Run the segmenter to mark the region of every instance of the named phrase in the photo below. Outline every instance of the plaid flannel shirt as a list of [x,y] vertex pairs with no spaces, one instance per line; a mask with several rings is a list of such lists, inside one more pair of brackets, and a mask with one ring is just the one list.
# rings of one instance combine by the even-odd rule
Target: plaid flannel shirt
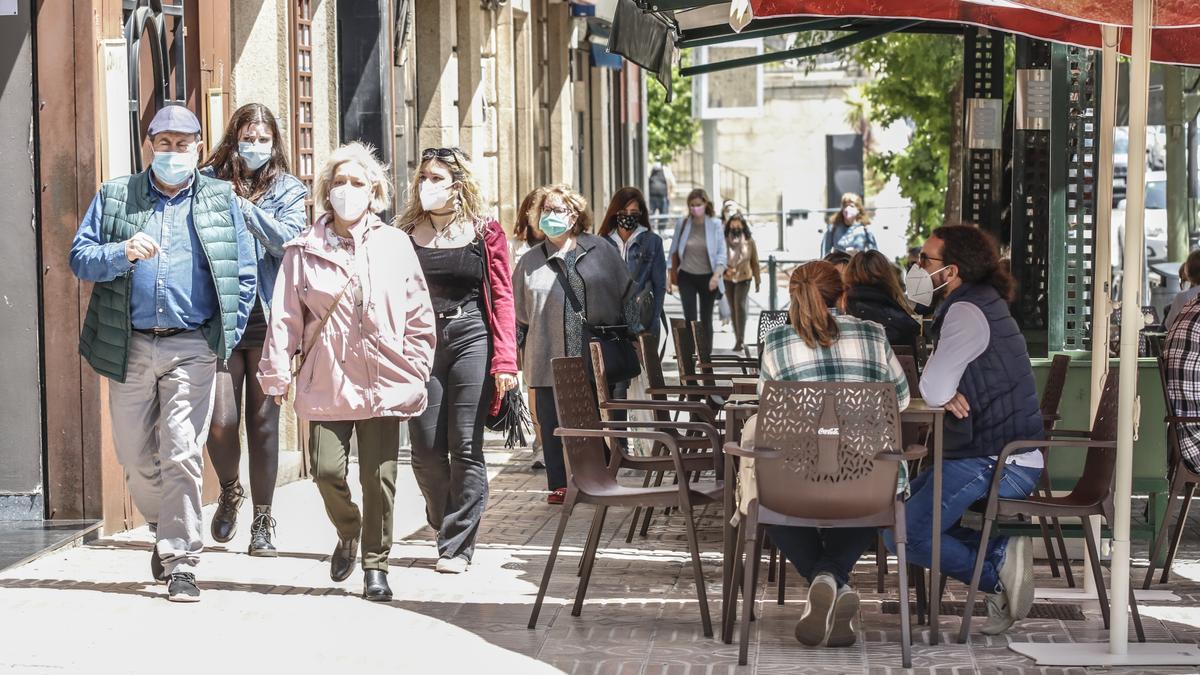
[[[1200,416],[1200,296],[1185,305],[1179,311],[1168,331],[1165,344],[1167,392],[1172,415],[1185,417]],[[1182,459],[1191,470],[1196,471],[1200,466],[1200,424],[1180,424],[1178,437]]]
[[[759,393],[765,381],[854,382],[889,382],[895,385],[899,410],[904,410],[910,402],[910,393],[906,376],[887,339],[885,331],[880,324],[834,313],[839,332],[837,340],[829,347],[810,348],[789,323],[769,331],[763,341]],[[907,487],[906,462],[899,462],[898,491]]]

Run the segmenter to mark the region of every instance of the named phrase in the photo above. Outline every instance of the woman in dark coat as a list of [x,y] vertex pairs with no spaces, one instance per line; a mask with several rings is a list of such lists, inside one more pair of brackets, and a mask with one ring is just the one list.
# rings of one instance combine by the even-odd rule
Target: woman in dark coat
[[915,349],[920,332],[920,325],[912,316],[912,311],[905,296],[894,267],[883,254],[877,251],[864,251],[854,255],[844,269],[843,277],[846,288],[845,310],[849,315],[880,324],[884,329],[890,345]]

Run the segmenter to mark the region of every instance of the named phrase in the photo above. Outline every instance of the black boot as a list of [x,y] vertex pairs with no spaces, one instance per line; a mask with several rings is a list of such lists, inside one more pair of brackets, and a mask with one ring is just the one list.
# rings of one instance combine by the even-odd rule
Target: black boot
[[332,581],[339,582],[345,580],[353,571],[360,539],[356,537],[348,541],[340,539],[331,556],[330,574]]
[[156,544],[152,544],[152,550],[150,562],[150,566],[153,578],[157,581],[166,581],[167,577],[164,566],[157,551]]
[[233,538],[236,532],[238,511],[244,499],[244,491],[238,480],[226,485],[222,485],[218,505],[211,524],[211,534],[214,540],[219,543],[227,543]]
[[251,528],[251,539],[248,552],[250,556],[271,557],[277,557],[277,551],[272,542],[272,536],[276,523],[271,514],[271,505],[254,505],[254,518]]
[[392,598],[392,592],[387,580],[387,572],[382,570],[366,570],[364,576],[364,591],[363,596],[366,600],[378,602],[389,602]]

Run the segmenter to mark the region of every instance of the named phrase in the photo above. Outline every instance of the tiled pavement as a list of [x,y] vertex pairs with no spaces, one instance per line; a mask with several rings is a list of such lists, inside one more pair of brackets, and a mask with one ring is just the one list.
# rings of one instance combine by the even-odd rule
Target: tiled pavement
[[[397,503],[397,535],[390,577],[397,596],[390,605],[373,605],[358,599],[359,576],[337,585],[328,580],[326,554],[333,536],[311,482],[284,486],[277,496],[279,559],[252,559],[244,554],[245,531],[228,548],[209,545],[199,574],[206,594],[197,606],[172,605],[162,600],[163,588],[148,583],[145,529],[105,539],[0,574],[0,668],[16,672],[216,672],[268,667],[273,672],[327,672],[330,668],[414,673],[537,672],[663,674],[706,673],[888,673],[900,666],[898,616],[880,614],[880,600],[894,598],[894,584],[882,598],[874,592],[874,564],[868,557],[858,568],[854,584],[863,592],[862,632],[857,646],[835,650],[809,649],[797,644],[791,631],[803,608],[804,584],[790,574],[787,605],[779,606],[764,582],[747,668],[736,667],[737,648],[702,636],[681,517],[656,518],[647,538],[624,543],[629,512],[611,511],[582,617],[570,617],[579,553],[592,510],[581,506],[572,522],[537,630],[525,628],[560,508],[544,504],[544,475],[529,469],[529,453],[488,452],[493,471],[491,499],[473,568],[460,578],[436,575],[429,531],[422,526],[421,503],[407,467],[402,468]],[[1107,638],[1094,607],[1085,607],[1086,621],[1026,620],[1007,637],[989,638],[976,634],[967,647],[952,643],[957,618],[943,618],[941,647],[925,645],[925,628],[915,630],[914,673],[1043,672],[1005,647],[1008,641],[1100,641]],[[1195,642],[1200,635],[1200,583],[1182,578],[1173,586],[1184,602],[1143,609],[1151,639]],[[704,512],[701,527],[705,572],[713,617],[719,616],[719,523],[715,512]],[[1184,562],[1180,573],[1200,580],[1200,564]],[[1193,525],[1184,560],[1196,560],[1196,533]],[[961,586],[951,584],[951,595],[961,600]]]

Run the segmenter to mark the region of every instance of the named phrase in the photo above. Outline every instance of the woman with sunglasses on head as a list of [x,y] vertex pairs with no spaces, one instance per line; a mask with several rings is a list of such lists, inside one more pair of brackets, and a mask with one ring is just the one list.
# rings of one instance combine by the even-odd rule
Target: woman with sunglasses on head
[[[617,191],[611,200],[606,215],[600,225],[598,234],[616,247],[626,264],[634,284],[633,291],[635,298],[642,297],[651,309],[638,319],[650,318],[640,322],[642,331],[652,336],[652,342],[656,345],[660,336],[666,287],[666,263],[662,238],[651,229],[647,202],[640,190],[634,187],[624,187]],[[623,399],[628,381],[618,384],[617,397]]]
[[437,533],[438,573],[458,574],[466,571],[473,556],[476,538],[488,499],[488,481],[483,449],[484,425],[489,414],[498,411],[504,394],[517,385],[516,342],[508,246],[501,224],[484,214],[484,203],[467,154],[458,148],[426,148],[410,185],[408,203],[397,224],[410,235],[428,285],[436,316],[437,344],[428,391],[429,404],[424,413],[409,421],[413,470],[426,502],[427,523]]
[[[565,356],[589,358],[584,316],[589,326],[627,325],[637,329],[633,301],[633,284],[625,264],[615,247],[589,232],[591,222],[586,200],[567,185],[555,185],[544,188],[529,217],[547,238],[522,256],[513,273],[513,289],[518,332],[523,335],[523,368],[526,384],[536,390],[536,413],[542,439],[549,491],[548,504],[563,504],[567,485],[562,439],[553,434],[558,424],[553,388],[552,359]],[[573,311],[566,286],[581,306],[581,312]]]
[[250,315],[245,333],[229,359],[218,366],[214,405],[207,448],[222,491],[210,526],[213,540],[227,544],[236,533],[238,512],[245,497],[238,472],[241,458],[240,428],[244,413],[249,459],[249,482],[254,511],[248,551],[251,556],[276,557],[272,537],[275,523],[271,511],[278,469],[280,407],[261,388],[256,379],[267,330],[267,318],[276,279],[284,252],[284,245],[307,227],[306,186],[288,172],[288,164],[275,116],[262,104],[250,103],[235,111],[218,146],[201,168],[202,173],[230,182],[254,243],[257,259],[258,299]]
[[[704,189],[695,189],[687,196],[688,213],[675,229],[670,251],[672,285],[678,286],[685,319],[689,322],[699,319],[702,330],[706,332],[707,340],[701,340],[700,344],[712,345],[713,317],[713,305],[724,291],[723,276],[727,263],[727,249],[721,221],[715,217],[713,204]],[[706,362],[711,354],[700,354]]]

